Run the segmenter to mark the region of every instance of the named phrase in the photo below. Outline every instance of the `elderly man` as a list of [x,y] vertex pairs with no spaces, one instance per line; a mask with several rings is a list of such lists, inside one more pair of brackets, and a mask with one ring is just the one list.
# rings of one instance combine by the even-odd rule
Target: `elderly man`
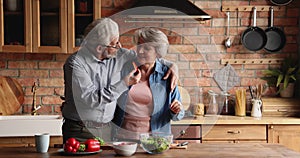
[[[85,31],[85,39],[79,51],[70,56],[66,61],[64,65],[65,97],[66,100],[62,109],[62,114],[64,118],[64,121],[62,129],[64,143],[68,138],[72,137],[84,142],[87,138],[100,137],[106,141],[110,141],[111,137],[111,124],[110,122],[113,118],[116,106],[116,101],[124,91],[128,89],[128,87],[139,82],[141,75],[133,75],[136,70],[131,71],[128,75],[122,78],[120,72],[124,64],[128,62],[136,59],[136,53],[133,51],[121,48],[119,41],[119,29],[117,23],[107,17],[93,21],[90,25],[88,25]],[[171,63],[161,59],[162,62],[166,65],[171,66]],[[170,71],[164,76],[168,77]]]

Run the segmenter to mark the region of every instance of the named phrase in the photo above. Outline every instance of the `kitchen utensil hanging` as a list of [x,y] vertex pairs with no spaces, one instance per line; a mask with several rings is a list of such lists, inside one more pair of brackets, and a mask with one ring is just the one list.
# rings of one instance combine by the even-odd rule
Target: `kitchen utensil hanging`
[[276,5],[287,5],[293,1],[291,0],[270,0],[271,2],[272,3]]
[[286,42],[286,37],[284,33],[281,29],[278,28],[273,26],[274,20],[274,11],[273,7],[270,7],[270,27],[265,30],[266,34],[268,39],[266,44],[264,48],[266,50],[269,52],[277,52],[283,48],[285,46]]
[[253,7],[253,26],[250,27],[243,32],[242,37],[242,43],[246,49],[250,50],[251,51],[257,51],[261,49],[266,45],[267,41],[267,37],[265,31],[261,29],[262,28],[256,26],[256,14],[257,12],[256,7]]
[[225,42],[225,46],[228,48],[230,48],[232,43],[230,37],[230,12],[229,11],[225,14],[227,14],[227,24],[226,37],[227,35]]
[[230,89],[236,85],[240,83],[240,78],[233,67],[229,64],[226,65],[226,66],[217,72],[215,73],[213,77],[216,82],[218,85],[222,90],[222,91],[226,92]]

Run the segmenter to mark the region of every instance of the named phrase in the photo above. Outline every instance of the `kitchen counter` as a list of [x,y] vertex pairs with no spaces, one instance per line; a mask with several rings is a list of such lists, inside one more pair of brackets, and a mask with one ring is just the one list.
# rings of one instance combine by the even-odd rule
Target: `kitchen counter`
[[271,124],[292,124],[297,125],[295,124],[300,124],[300,118],[294,117],[264,117],[258,118],[247,116],[243,117],[226,115],[204,115],[206,116],[194,117],[187,117],[182,120],[178,121],[173,121],[172,124],[179,124],[177,125],[184,124]]
[[[135,158],[152,157],[207,157],[238,157],[243,158],[254,157],[258,158],[262,157],[291,158],[300,158],[300,153],[291,150],[281,145],[275,144],[261,144],[255,143],[226,144],[202,144],[190,143],[187,149],[171,149],[162,154],[155,155],[151,155],[146,153],[140,149],[134,155],[130,156]],[[71,156],[65,156],[58,152],[59,148],[50,148],[48,153],[36,153],[35,148],[29,147],[17,148],[13,148],[0,148],[0,157],[11,158],[21,157],[24,158],[50,158],[73,157]],[[116,155],[113,150],[103,150],[102,152],[94,155],[84,155],[80,157],[96,158],[103,157],[121,157]]]

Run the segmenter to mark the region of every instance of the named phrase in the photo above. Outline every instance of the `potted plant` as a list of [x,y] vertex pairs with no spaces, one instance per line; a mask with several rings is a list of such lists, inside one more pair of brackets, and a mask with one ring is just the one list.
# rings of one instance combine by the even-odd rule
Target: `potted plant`
[[299,65],[298,61],[294,58],[292,57],[286,57],[282,62],[281,66],[277,68],[271,68],[267,70],[263,71],[266,76],[261,79],[263,79],[267,81],[270,86],[274,86],[278,88],[277,94],[279,93],[281,97],[292,97],[294,93],[294,86],[299,74],[300,74]]

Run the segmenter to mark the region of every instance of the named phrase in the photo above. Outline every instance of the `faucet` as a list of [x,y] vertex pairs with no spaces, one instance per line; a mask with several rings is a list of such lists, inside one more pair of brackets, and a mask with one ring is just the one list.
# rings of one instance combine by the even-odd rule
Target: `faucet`
[[37,88],[39,85],[39,78],[36,83],[35,81],[32,87],[32,90],[31,90],[33,94],[33,103],[31,115],[37,115],[37,111],[41,108],[41,105],[37,106],[36,103],[36,94]]

